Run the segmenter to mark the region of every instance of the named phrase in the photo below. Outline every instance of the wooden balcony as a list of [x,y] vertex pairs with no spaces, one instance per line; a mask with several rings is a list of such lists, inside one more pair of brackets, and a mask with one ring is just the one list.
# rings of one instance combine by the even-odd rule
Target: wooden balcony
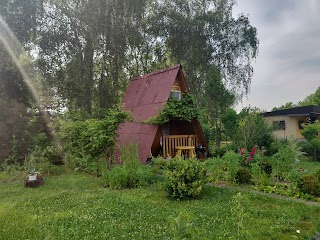
[[163,157],[167,157],[169,156],[174,157],[176,153],[176,147],[179,146],[193,146],[195,147],[199,145],[198,139],[197,139],[196,135],[171,135],[169,136],[163,136],[162,142],[163,144]]

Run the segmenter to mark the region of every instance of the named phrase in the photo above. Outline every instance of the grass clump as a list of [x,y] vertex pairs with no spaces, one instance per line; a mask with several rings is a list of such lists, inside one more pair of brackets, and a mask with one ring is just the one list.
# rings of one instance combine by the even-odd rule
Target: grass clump
[[115,189],[120,189],[133,188],[147,185],[153,182],[154,178],[154,175],[150,167],[151,166],[142,165],[138,158],[138,144],[130,144],[121,148],[122,158],[123,164],[118,166],[113,167],[110,171],[106,172],[105,177],[105,181],[108,187]]

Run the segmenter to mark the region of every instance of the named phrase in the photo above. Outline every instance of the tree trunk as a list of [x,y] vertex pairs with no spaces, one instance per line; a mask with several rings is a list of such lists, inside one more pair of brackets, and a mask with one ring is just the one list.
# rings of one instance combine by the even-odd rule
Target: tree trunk
[[220,148],[221,138],[221,131],[220,127],[218,123],[218,121],[216,121],[216,147],[219,148]]

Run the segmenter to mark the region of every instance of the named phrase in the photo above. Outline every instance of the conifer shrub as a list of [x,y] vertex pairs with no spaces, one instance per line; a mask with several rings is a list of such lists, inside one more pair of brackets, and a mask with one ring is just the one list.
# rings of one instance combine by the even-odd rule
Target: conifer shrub
[[251,175],[249,170],[246,168],[241,168],[237,171],[235,179],[237,183],[242,184],[249,184],[251,183],[252,175]]
[[303,176],[302,176],[301,180],[298,186],[299,186],[300,190],[304,193],[310,194],[312,195],[316,195],[320,194],[320,184],[317,176],[316,175],[308,174]]
[[179,200],[188,199],[193,198],[199,196],[202,191],[204,185],[207,181],[206,171],[204,167],[201,163],[196,160],[191,159],[184,160],[180,158],[178,159],[174,159],[168,162],[167,167],[167,171],[165,172],[166,180],[166,187],[168,192],[172,198]]

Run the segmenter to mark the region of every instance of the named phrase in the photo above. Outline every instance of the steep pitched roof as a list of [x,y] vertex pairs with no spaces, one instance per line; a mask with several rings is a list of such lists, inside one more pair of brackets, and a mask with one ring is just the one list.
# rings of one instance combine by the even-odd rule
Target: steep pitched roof
[[184,90],[186,93],[188,90],[180,65],[176,65],[176,66],[166,69],[155,72],[139,77],[132,78],[129,83],[127,90],[123,99],[122,103],[125,109],[126,110],[131,112],[133,117],[133,122],[137,122],[140,123],[149,118],[157,115],[163,108],[165,103],[168,101],[173,84],[178,75],[181,86],[185,85]]

